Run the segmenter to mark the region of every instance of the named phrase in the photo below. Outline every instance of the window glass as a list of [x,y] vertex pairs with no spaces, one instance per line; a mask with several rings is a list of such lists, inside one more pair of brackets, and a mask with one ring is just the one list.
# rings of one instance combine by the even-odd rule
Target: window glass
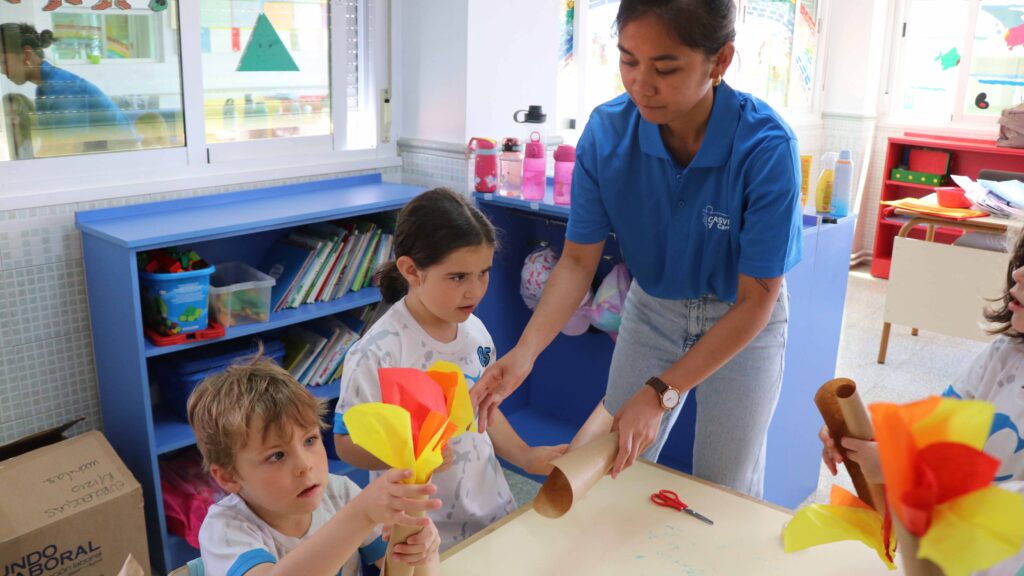
[[[202,0],[201,8],[202,65],[207,141],[211,143],[305,136],[327,135],[331,133],[329,12],[327,0],[264,1],[260,0]],[[349,105],[358,105],[358,91],[349,92]]]
[[983,0],[980,4],[975,24],[970,66],[967,78],[962,111],[966,114],[998,116],[1002,110],[1024,101],[1024,57],[1020,56],[1024,44],[1024,0]]
[[16,160],[100,152],[183,146],[182,96],[176,4],[174,0],[142,1],[24,0],[18,4],[0,3],[0,46],[2,50],[0,87],[2,130],[0,160]]

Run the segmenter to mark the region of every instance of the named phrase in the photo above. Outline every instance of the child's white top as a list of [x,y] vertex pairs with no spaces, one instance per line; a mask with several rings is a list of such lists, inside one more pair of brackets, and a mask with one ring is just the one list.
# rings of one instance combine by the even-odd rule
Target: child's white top
[[[995,478],[1002,488],[1024,494],[1024,342],[1005,336],[999,336],[980,354],[972,362],[966,371],[945,391],[945,396],[967,399],[975,399],[991,402],[995,407],[995,415],[991,432],[984,448],[985,452],[1002,461]],[[1024,567],[1024,549],[1020,554],[980,573],[989,576],[1016,576]]]
[[[320,505],[314,512],[311,524],[305,536],[297,537],[286,536],[271,527],[252,511],[243,499],[234,493],[211,506],[199,532],[199,542],[206,576],[241,576],[260,563],[275,563],[322,527],[361,491],[349,478],[331,475]],[[361,574],[362,564],[371,564],[383,557],[386,551],[386,544],[380,537],[379,529],[375,529],[360,549],[339,568],[338,575],[357,576]]]
[[[380,367],[414,368],[424,370],[438,360],[455,363],[464,373],[471,389],[495,357],[493,341],[482,322],[473,315],[459,325],[456,340],[443,344],[432,337],[414,320],[403,299],[391,307],[347,353],[340,385],[341,391],[336,411],[334,433],[349,434],[342,419],[344,412],[357,404],[382,401],[377,372]],[[490,437],[486,434],[467,432],[449,442],[455,464],[446,471],[435,474],[432,479],[438,490],[436,497],[442,501],[443,507],[429,513],[439,532],[444,550],[515,510],[516,505],[495,453]],[[371,480],[382,473],[370,471]]]

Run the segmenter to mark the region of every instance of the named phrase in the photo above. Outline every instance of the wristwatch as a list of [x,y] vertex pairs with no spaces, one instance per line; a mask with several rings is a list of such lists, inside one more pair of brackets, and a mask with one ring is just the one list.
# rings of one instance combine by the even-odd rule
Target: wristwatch
[[655,376],[646,381],[646,385],[651,386],[658,394],[662,408],[666,411],[670,411],[678,406],[680,402],[680,394],[678,390],[668,385],[659,378]]

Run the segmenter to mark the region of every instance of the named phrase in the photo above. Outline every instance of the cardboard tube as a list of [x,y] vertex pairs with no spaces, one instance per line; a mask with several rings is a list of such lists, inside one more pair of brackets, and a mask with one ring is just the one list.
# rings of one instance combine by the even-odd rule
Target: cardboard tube
[[[415,567],[400,561],[393,560],[394,545],[405,543],[408,538],[420,532],[423,527],[393,524],[385,556],[384,567],[382,572],[382,576],[410,576],[414,573]],[[424,512],[416,512],[407,514],[412,517],[422,517],[427,514]],[[427,495],[415,499],[423,500],[427,499]]]
[[858,496],[862,500],[884,516],[885,512],[884,490],[882,485],[870,484],[864,476],[863,472],[857,463],[847,458],[846,450],[841,446],[841,438],[848,436],[864,440],[872,440],[874,436],[870,419],[857,391],[855,382],[845,378],[837,378],[825,383],[816,393],[815,402],[824,420],[834,442],[843,459]]
[[899,548],[900,563],[906,576],[942,576],[943,572],[937,565],[926,559],[918,558],[919,538],[907,531],[896,514],[892,514],[893,526]]
[[554,468],[541,488],[533,503],[534,509],[543,516],[550,518],[557,518],[563,515],[591,489],[611,468],[618,450],[618,432],[603,435],[572,451],[556,459],[552,463]]

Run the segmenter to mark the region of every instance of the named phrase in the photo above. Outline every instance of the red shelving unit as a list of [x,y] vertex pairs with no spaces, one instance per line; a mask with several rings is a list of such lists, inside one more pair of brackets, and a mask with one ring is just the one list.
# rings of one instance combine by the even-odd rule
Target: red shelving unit
[[[889,176],[893,168],[902,164],[907,148],[927,148],[951,152],[950,173],[968,176],[976,179],[981,169],[990,169],[1019,172],[1024,170],[1024,149],[996,147],[992,141],[908,132],[900,137],[890,137],[888,141],[880,200],[894,200],[911,197],[920,198],[934,192],[934,187],[890,180]],[[879,205],[872,260],[871,272],[874,277],[888,278],[894,240],[906,219],[895,216],[885,216],[886,206]],[[951,243],[963,233],[959,229],[938,227],[933,240],[947,244]],[[926,226],[916,226],[908,235],[913,238],[925,239]]]

